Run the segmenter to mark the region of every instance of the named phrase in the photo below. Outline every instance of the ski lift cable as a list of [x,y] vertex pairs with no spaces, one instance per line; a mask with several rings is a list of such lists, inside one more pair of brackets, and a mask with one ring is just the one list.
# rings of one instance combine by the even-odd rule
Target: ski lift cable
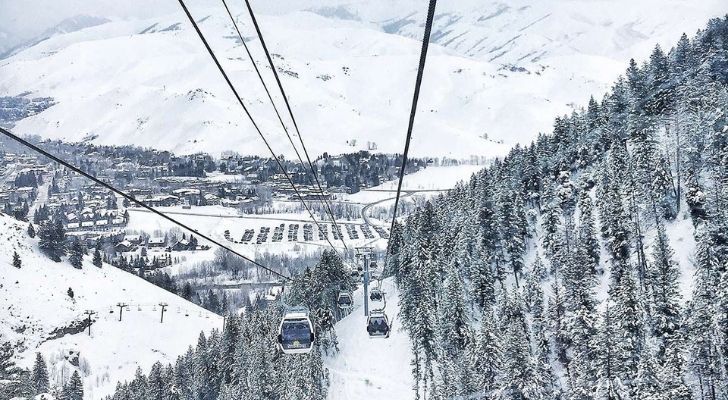
[[[327,209],[332,222],[336,228],[340,231],[339,226],[336,222],[333,211],[331,209],[331,205],[323,196],[324,191],[315,168],[314,167],[305,145],[303,141],[303,137],[296,121],[296,117],[293,116],[293,111],[289,102],[285,90],[278,75],[278,71],[275,66],[268,50],[268,46],[265,44],[265,40],[258,24],[258,21],[254,13],[249,0],[245,0],[245,4],[247,8],[259,39],[269,65],[280,91],[292,122],[302,148],[312,174],[317,186],[323,202]],[[344,235],[338,235],[347,252],[349,249],[344,241]],[[303,160],[301,160],[301,164],[303,164]]]
[[[237,23],[228,6],[226,0],[221,0],[228,15],[258,77],[262,85],[279,121],[300,163],[305,171],[307,167],[303,160],[299,151],[294,142],[286,125],[283,121],[277,106],[261,73],[241,33]],[[313,165],[310,159],[302,138],[298,129],[297,124],[289,106],[288,107],[289,113],[308,161],[308,166],[313,174],[313,180],[309,175],[309,182],[315,183],[319,191],[318,195],[319,201],[324,204],[325,210],[331,219],[332,223],[337,223],[329,203],[323,194],[323,190]],[[278,78],[278,75],[273,64],[262,36],[259,35],[262,45],[277,81],[285,102],[288,105],[288,101],[284,90]],[[348,247],[344,241],[343,235],[340,235],[340,240],[348,252]],[[253,21],[257,30],[257,22],[253,16]],[[252,14],[252,9],[249,9]]]
[[[240,96],[237,90],[228,76],[201,30],[191,14],[184,1],[185,0],[178,0],[179,3],[213,61],[237,100],[239,104],[266,146],[272,157],[276,162],[278,166],[282,171],[286,179],[308,213],[316,226],[321,229],[319,224],[310,208],[306,203],[293,182],[290,176],[273,150],[268,141]],[[343,259],[343,257],[333,245],[328,237],[325,238],[333,250]]]
[[399,172],[399,178],[395,200],[392,220],[390,227],[390,234],[387,243],[387,248],[384,256],[387,257],[390,249],[392,235],[396,221],[398,208],[405,171],[408,158],[408,154],[410,145],[421,85],[423,77],[427,54],[437,0],[430,0],[423,39],[418,69],[410,114],[401,168]]
[[133,203],[151,212],[200,237],[249,262],[254,265],[263,269],[287,281],[291,281],[290,277],[276,271],[228,247],[214,239],[179,221],[156,209],[126,193],[112,185],[95,177],[64,160],[50,153],[5,129],[0,126],[0,133],[15,141],[48,158],[83,176],[121,196]]

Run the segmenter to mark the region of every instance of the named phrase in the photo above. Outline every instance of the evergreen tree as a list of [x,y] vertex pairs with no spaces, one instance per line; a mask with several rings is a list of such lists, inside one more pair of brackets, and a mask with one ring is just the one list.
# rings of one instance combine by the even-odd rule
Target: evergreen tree
[[36,359],[33,368],[31,377],[33,384],[35,393],[43,393],[48,392],[49,388],[49,379],[46,362],[45,361],[40,353],[36,353]]
[[35,228],[34,227],[32,223],[29,223],[27,232],[29,237],[31,238],[35,238],[36,234]]
[[[652,295],[652,314],[654,334],[660,339],[674,335],[680,328],[680,315],[679,268],[673,259],[674,254],[671,248],[663,224],[658,224],[657,229],[657,235],[652,256],[651,270],[649,275]],[[657,355],[661,357],[664,352],[664,340]]]
[[546,399],[545,390],[545,383],[536,364],[535,360],[531,357],[529,347],[529,334],[524,329],[526,325],[520,300],[516,294],[514,299],[506,299],[503,325],[504,332],[503,341],[503,378],[500,383],[500,389],[504,395],[504,398],[516,400],[534,399],[535,400]]
[[40,249],[52,260],[56,262],[61,262],[61,256],[65,255],[65,246],[64,242],[65,238],[65,234],[59,236],[59,230],[55,222],[51,221],[45,221],[40,224],[39,233],[38,231]]
[[103,264],[101,253],[98,247],[94,250],[93,258],[93,262],[92,260],[93,265],[99,268],[101,268]]
[[69,262],[74,268],[81,269],[82,265],[83,257],[83,249],[79,240],[74,240],[70,248],[69,255],[69,259],[68,257]]
[[617,327],[615,325],[615,317],[613,313],[612,301],[608,300],[599,327],[596,343],[596,356],[593,361],[597,379],[596,386],[597,390],[595,394],[597,399],[616,400],[628,398],[629,395],[619,376],[619,368],[621,360],[621,352]]
[[616,375],[626,384],[631,384],[638,371],[638,366],[644,343],[643,307],[640,303],[636,282],[630,273],[624,273],[619,286],[613,289],[614,295],[614,322],[620,339],[617,352],[618,362],[616,366]]
[[77,370],[72,375],[68,384],[64,385],[63,392],[64,396],[64,400],[83,400],[84,392],[83,383]]
[[491,393],[497,388],[502,364],[502,353],[500,345],[501,341],[495,326],[492,313],[485,313],[482,318],[480,330],[475,340],[475,344],[469,347],[467,358],[467,367],[472,370],[473,381],[472,385],[475,389],[475,393]]
[[13,253],[13,259],[12,263],[15,268],[20,269],[22,266],[22,261],[19,255],[15,250]]

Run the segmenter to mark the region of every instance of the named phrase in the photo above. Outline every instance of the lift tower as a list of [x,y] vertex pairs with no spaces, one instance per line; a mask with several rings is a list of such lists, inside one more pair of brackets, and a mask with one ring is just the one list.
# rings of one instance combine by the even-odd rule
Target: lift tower
[[370,274],[369,267],[371,255],[372,255],[374,250],[372,246],[366,246],[362,247],[356,247],[356,258],[363,261],[363,267],[362,271],[363,275],[364,299],[364,312],[365,316],[369,317],[369,307],[368,303],[369,301],[368,286],[369,288]]

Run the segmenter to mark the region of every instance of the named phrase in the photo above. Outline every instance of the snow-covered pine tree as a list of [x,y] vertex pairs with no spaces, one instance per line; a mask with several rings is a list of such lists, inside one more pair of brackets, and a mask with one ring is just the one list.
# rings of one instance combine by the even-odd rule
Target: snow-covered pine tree
[[17,268],[18,269],[22,268],[22,261],[17,251],[14,251],[13,254],[13,262],[12,260],[13,267]]
[[488,396],[487,395],[494,392],[498,386],[498,379],[500,375],[502,366],[502,353],[500,345],[502,340],[499,336],[494,317],[493,312],[485,312],[482,317],[480,329],[475,339],[474,345],[468,347],[467,358],[467,365],[468,369],[472,369],[472,375],[473,379],[471,386],[475,390],[475,394]]
[[84,392],[83,383],[79,374],[78,371],[74,371],[68,383],[63,387],[64,400],[83,400],[84,396]]
[[674,336],[681,329],[680,304],[681,296],[679,290],[680,270],[674,259],[674,254],[665,231],[664,225],[660,222],[657,226],[657,236],[654,243],[648,278],[652,296],[651,316],[654,335],[660,340],[657,357],[661,359],[665,351],[665,338]]
[[34,390],[36,394],[44,393],[48,392],[49,388],[49,379],[47,367],[46,363],[43,357],[40,353],[36,353],[36,358],[33,367],[31,375],[31,379],[33,384]]
[[101,268],[103,264],[101,253],[98,247],[94,250],[93,258],[92,262],[95,267]]
[[73,241],[70,247],[68,260],[71,265],[75,268],[79,269],[82,267],[83,257],[83,248],[79,240],[77,239]]

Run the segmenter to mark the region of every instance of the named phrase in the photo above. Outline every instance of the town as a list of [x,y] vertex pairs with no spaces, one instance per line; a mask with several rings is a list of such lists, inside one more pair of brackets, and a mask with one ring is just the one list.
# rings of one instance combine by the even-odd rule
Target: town
[[[60,141],[38,140],[39,144],[47,150],[73,161],[81,170],[115,186],[126,188],[125,193],[152,207],[176,208],[186,212],[208,206],[227,209],[230,217],[281,212],[301,211],[299,200],[308,201],[325,221],[327,216],[320,204],[313,202],[322,199],[335,201],[344,194],[351,194],[396,178],[402,159],[398,156],[360,152],[335,156],[324,154],[314,161],[321,189],[302,163],[280,157],[279,161],[293,182],[293,187],[280,169],[276,160],[254,156],[243,156],[230,151],[217,158],[205,153],[178,156],[169,152],[128,146],[98,146],[86,143],[68,143]],[[130,213],[145,211],[126,199],[37,155],[30,153],[7,142],[0,153],[0,207],[4,212],[30,224],[34,231],[48,221],[61,225],[66,248],[72,249],[77,242],[81,249],[98,249],[103,260],[137,273],[167,266],[184,259],[183,252],[209,251],[209,246],[176,231],[143,231],[129,226]],[[341,221],[337,219],[350,219],[352,212],[344,207],[333,207],[337,223],[328,221],[315,227],[311,222],[297,221],[241,230],[239,234],[225,230],[224,238],[234,244],[255,245],[282,242],[285,234],[288,242],[311,242],[345,238],[350,240],[388,238],[388,232],[382,227]],[[405,173],[415,172],[432,164],[435,160],[410,159]]]

